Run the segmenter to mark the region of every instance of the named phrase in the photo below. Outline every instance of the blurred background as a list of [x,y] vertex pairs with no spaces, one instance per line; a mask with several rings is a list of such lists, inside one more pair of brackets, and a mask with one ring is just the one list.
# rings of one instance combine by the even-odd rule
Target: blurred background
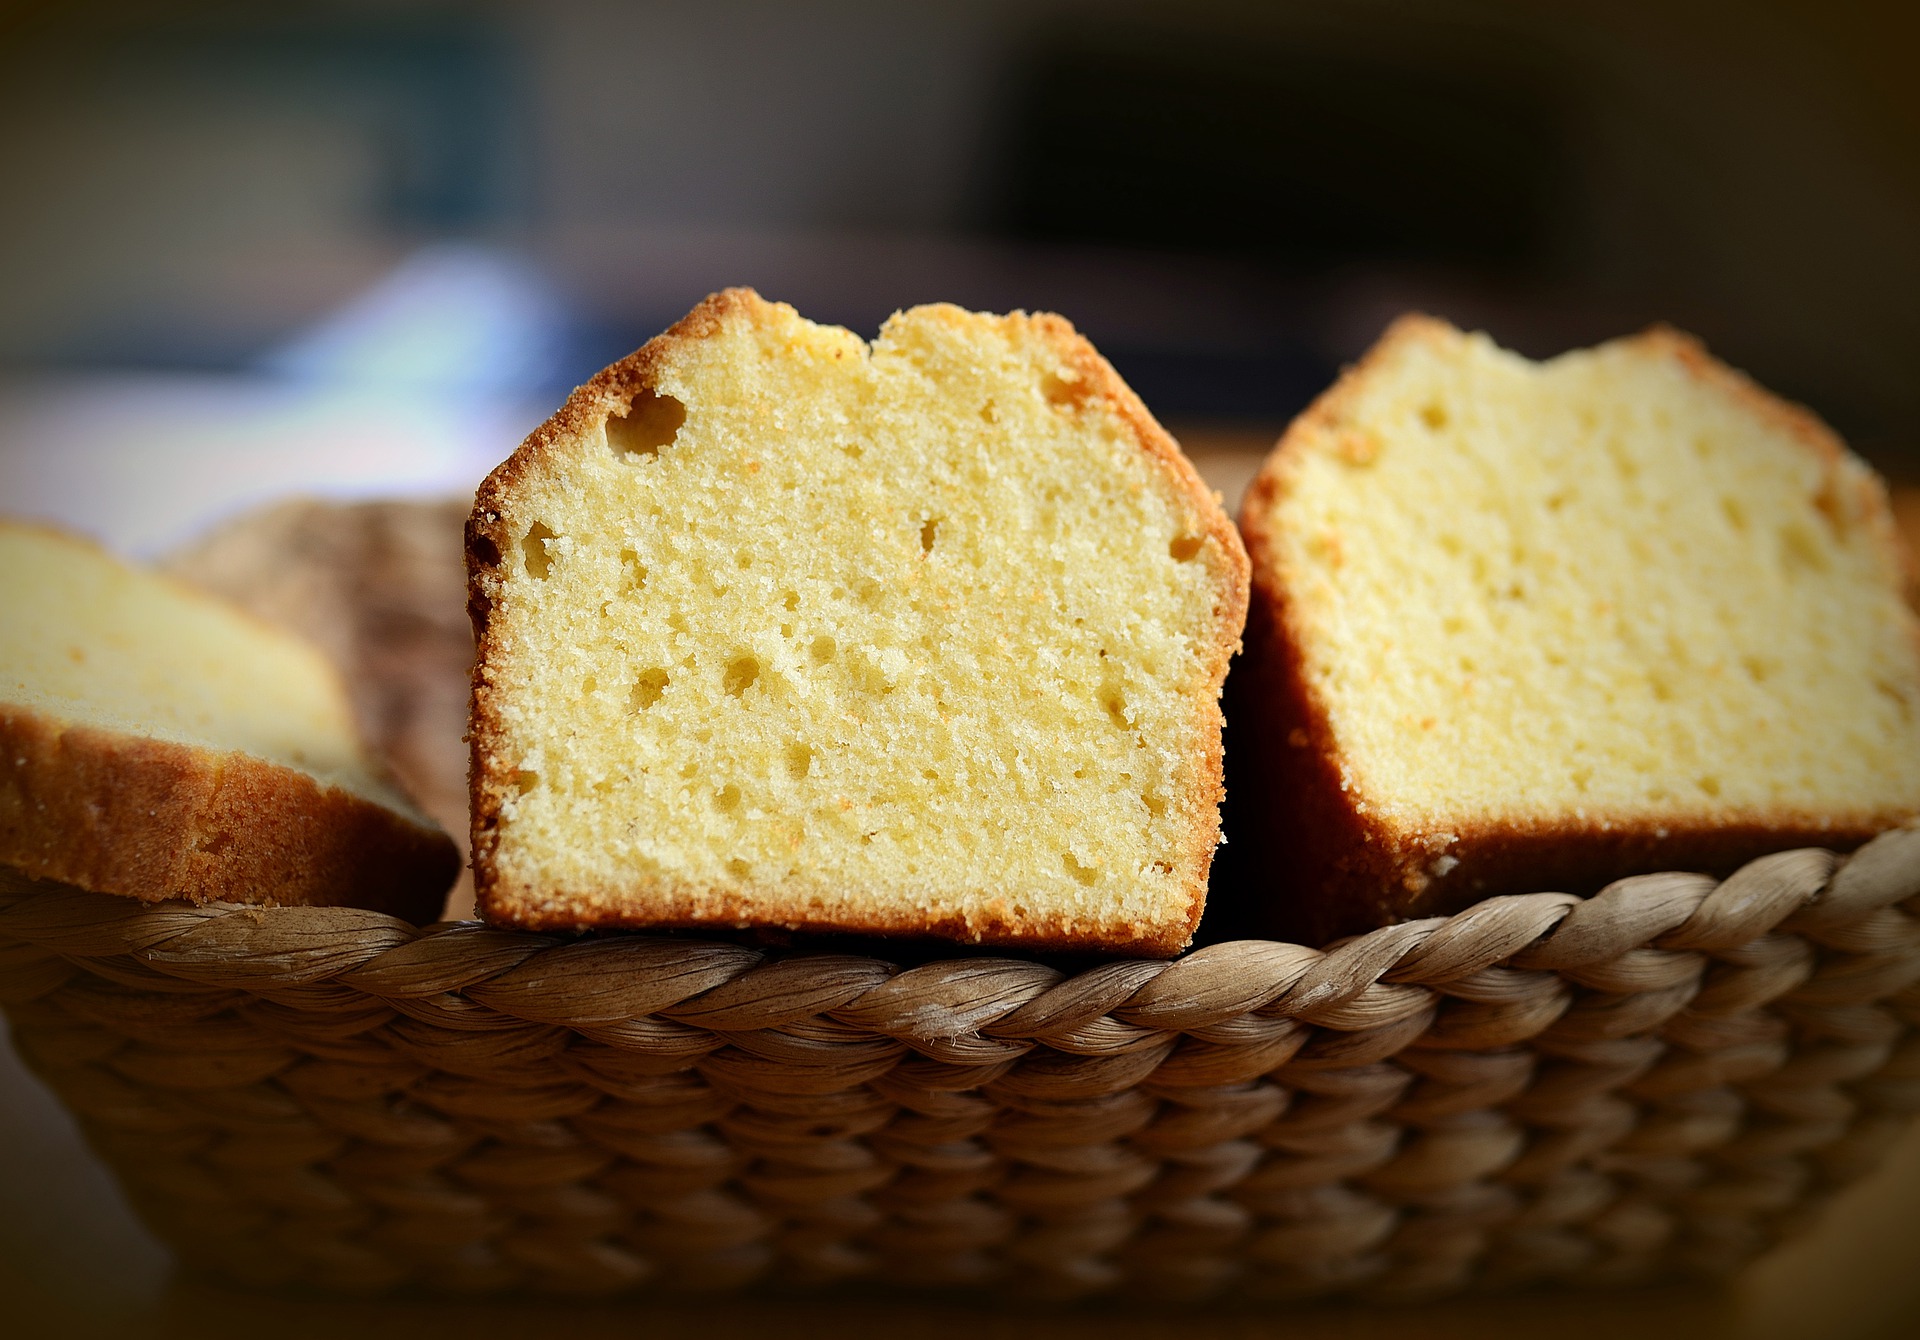
[[1817,0],[1752,0],[1741,7],[1635,0],[1314,0],[1297,3],[1084,3],[1079,0],[699,0],[0,4],[0,505],[64,519],[141,553],[156,553],[226,513],[286,490],[352,495],[468,488],[573,386],[724,284],[743,284],[869,335],[891,310],[925,300],[1059,310],[1084,329],[1231,494],[1286,421],[1403,308],[1424,308],[1538,356],[1666,320],[1699,333],[1727,359],[1825,415],[1865,454],[1896,477],[1920,474],[1920,85],[1910,73],[1920,25],[1910,12]]

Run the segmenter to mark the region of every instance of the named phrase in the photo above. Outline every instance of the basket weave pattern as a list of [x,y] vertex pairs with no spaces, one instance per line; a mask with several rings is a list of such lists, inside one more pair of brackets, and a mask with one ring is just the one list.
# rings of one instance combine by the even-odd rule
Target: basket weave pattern
[[0,878],[0,987],[18,1048],[76,1115],[146,1221],[186,1262],[247,1281],[361,1289],[597,1291],[858,1279],[1077,1295],[1132,1289],[1184,1297],[1424,1296],[1542,1282],[1620,1284],[1732,1270],[1878,1159],[1920,1100],[1920,829],[1887,833],[1847,861],[1809,849],[1758,859],[1724,882],[1680,873],[1626,879],[1588,900],[1548,893],[1491,900],[1456,916],[1391,926],[1324,951],[1261,940],[1215,944],[1173,962],[1112,962],[1070,975],[1018,958],[957,958],[902,970],[877,959],[645,935],[567,940],[450,923],[424,929],[354,910],[152,905]]

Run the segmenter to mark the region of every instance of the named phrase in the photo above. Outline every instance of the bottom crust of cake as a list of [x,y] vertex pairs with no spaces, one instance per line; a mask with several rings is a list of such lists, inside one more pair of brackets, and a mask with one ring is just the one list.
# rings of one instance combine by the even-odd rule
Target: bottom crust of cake
[[1591,896],[1613,880],[1657,871],[1690,870],[1719,877],[1762,855],[1800,845],[1847,851],[1914,816],[1898,806],[1870,814],[1816,815],[1787,812],[1746,818],[1605,816],[1456,824],[1430,833],[1407,833],[1362,813],[1340,775],[1329,733],[1307,703],[1291,658],[1272,642],[1273,632],[1259,611],[1249,629],[1249,653],[1228,683],[1225,826],[1230,840],[1219,855],[1208,940],[1258,934],[1317,946],[1396,922],[1455,913],[1489,897],[1547,892]]
[[460,860],[447,836],[306,774],[240,753],[227,753],[54,720],[19,706],[0,704],[0,864],[38,878],[147,901],[175,898],[270,905],[351,906],[381,911],[421,925],[437,920]]

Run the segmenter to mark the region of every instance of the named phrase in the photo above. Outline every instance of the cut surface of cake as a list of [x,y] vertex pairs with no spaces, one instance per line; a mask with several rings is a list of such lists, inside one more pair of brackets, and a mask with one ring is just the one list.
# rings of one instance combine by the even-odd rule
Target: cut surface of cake
[[935,305],[895,315],[872,344],[742,290],[727,290],[584,387],[481,487],[468,535],[478,653],[472,723],[476,895],[489,920],[531,927],[726,925],[937,936],[981,942],[1173,953],[1199,921],[1219,821],[1221,683],[1244,621],[1246,562],[1236,531],[1174,444],[1095,351],[1057,316],[984,316]]
[[1665,328],[1536,364],[1430,318],[1405,318],[1289,430],[1248,493],[1240,519],[1254,567],[1247,656],[1230,689],[1240,882],[1291,930],[1318,936],[1459,908],[1485,895],[1555,888],[1588,894],[1613,877],[1666,867],[1722,870],[1765,851],[1805,843],[1846,847],[1920,812],[1920,642],[1901,594],[1901,552],[1880,481],[1811,414],[1777,399]]
[[433,920],[459,865],[456,847],[393,784],[360,743],[341,681],[317,650],[191,587],[124,563],[87,541],[32,524],[0,522],[0,802],[0,863],[28,876],[135,898],[363,906],[420,921]]

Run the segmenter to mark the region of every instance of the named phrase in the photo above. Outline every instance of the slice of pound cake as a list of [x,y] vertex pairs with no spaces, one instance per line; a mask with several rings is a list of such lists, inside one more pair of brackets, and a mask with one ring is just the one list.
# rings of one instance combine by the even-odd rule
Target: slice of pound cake
[[479,644],[471,733],[476,894],[486,918],[533,928],[739,926],[943,936],[969,941],[1169,954],[1186,944],[1201,916],[1221,798],[1219,690],[1245,618],[1247,563],[1234,528],[1171,440],[1099,355],[1061,318],[922,307],[892,317],[873,344],[732,289],[585,385],[482,485],[468,532],[472,607]]
[[33,877],[140,899],[360,906],[423,922],[435,919],[460,863],[457,850],[395,787],[359,742],[344,689],[330,665],[310,646],[168,577],[128,566],[88,542],[34,524],[0,524],[0,868]]
[[1763,852],[1804,843],[1846,847],[1920,812],[1920,642],[1901,595],[1901,555],[1882,484],[1817,418],[1768,394],[1678,333],[1663,329],[1536,364],[1435,320],[1407,317],[1290,428],[1248,493],[1241,519],[1254,570],[1247,658],[1232,687],[1235,872],[1289,932],[1318,937],[1460,908],[1489,894],[1558,889],[1584,894],[1621,875],[1667,867],[1722,871]]

